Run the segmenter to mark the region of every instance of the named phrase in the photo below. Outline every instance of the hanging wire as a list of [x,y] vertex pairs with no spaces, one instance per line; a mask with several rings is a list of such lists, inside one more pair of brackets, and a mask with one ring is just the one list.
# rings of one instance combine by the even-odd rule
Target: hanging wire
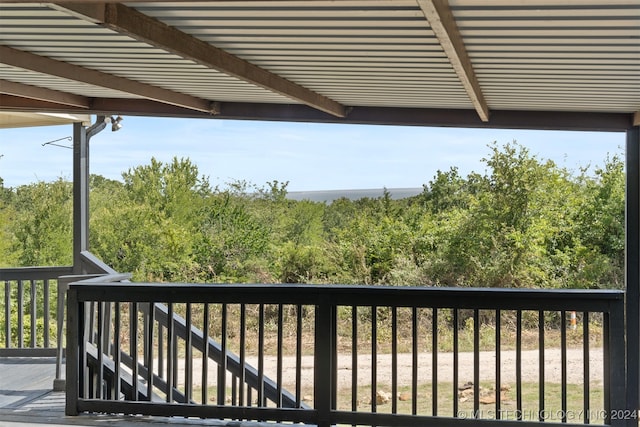
[[70,136],[67,137],[65,137],[50,141],[41,144],[43,147],[47,145],[50,145],[59,147],[63,148],[72,149],[73,147],[55,143],[63,140],[72,141],[72,137]]

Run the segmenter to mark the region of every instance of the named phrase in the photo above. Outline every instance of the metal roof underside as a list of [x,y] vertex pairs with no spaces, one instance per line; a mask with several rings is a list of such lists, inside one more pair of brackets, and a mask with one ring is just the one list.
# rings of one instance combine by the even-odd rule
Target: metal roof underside
[[383,124],[545,129],[624,130],[640,122],[640,0],[431,0],[175,1],[44,3],[0,0],[0,111],[43,111],[73,114],[115,114]]

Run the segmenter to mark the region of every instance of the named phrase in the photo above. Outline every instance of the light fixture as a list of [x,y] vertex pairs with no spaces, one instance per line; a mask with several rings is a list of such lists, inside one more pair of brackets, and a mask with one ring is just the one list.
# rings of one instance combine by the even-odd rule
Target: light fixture
[[123,119],[119,114],[115,119],[112,115],[109,119],[112,124],[111,130],[114,132],[119,130],[123,127],[122,126],[121,122]]

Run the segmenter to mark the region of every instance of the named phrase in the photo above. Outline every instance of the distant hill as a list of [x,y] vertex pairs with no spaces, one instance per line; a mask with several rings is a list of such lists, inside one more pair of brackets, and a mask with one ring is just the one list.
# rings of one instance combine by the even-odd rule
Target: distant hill
[[[292,191],[287,193],[287,198],[293,200],[308,200],[316,202],[326,202],[330,203],[341,198],[347,198],[352,200],[356,200],[364,198],[375,198],[382,197],[384,193],[384,187],[377,189],[362,189],[340,190],[299,191]],[[392,199],[396,200],[414,196],[422,193],[423,188],[389,188],[385,189],[390,193]]]

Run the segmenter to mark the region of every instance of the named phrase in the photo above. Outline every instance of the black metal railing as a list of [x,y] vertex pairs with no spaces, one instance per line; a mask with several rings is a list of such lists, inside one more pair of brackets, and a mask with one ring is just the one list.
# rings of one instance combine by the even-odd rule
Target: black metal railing
[[[239,347],[235,352],[228,345],[226,330],[222,331],[218,342],[203,331],[209,331],[210,305],[203,306],[202,319],[202,330],[192,323],[193,307],[186,305],[184,311],[186,319],[175,312],[175,304],[139,304],[136,308],[142,319],[144,327],[143,336],[149,336],[148,325],[150,325],[154,339],[145,339],[142,344],[145,360],[151,358],[150,353],[156,355],[158,378],[154,379],[165,391],[165,396],[169,390],[176,396],[166,396],[167,401],[178,401],[182,403],[194,400],[194,389],[193,366],[185,362],[193,360],[193,352],[200,352],[202,364],[199,380],[200,384],[199,392],[201,404],[206,404],[210,401],[229,402],[251,406],[252,402],[251,393],[256,392],[258,402],[271,402],[280,406],[290,408],[303,408],[308,406],[282,387],[282,381],[275,382],[246,361],[245,341],[241,338]],[[209,388],[201,386],[210,383],[209,377],[213,375],[217,375],[215,385],[218,391],[216,395],[209,398]],[[226,329],[228,318],[228,306],[222,306],[218,312],[221,324]],[[128,352],[121,352],[129,367],[133,366],[132,358],[136,355],[129,347]],[[179,382],[178,375],[184,359],[184,372],[183,393],[178,388]],[[227,375],[231,388],[228,398],[226,393]],[[185,356],[181,358],[178,349],[183,344]],[[209,363],[215,364],[215,372],[209,373]],[[148,366],[142,365],[141,369],[146,370]],[[152,316],[150,312],[150,307],[154,308]],[[162,345],[166,339],[167,346]]]
[[[87,302],[85,306],[85,334],[88,338],[79,354],[84,359],[93,382],[104,384],[100,389],[85,388],[86,396],[107,396],[111,399],[122,394],[125,400],[142,401],[158,397],[154,392],[161,392],[166,402],[195,403],[194,383],[209,384],[209,363],[215,364],[217,398],[223,403],[227,398],[224,393],[227,375],[232,386],[230,401],[251,406],[253,392],[263,405],[268,401],[283,407],[308,408],[306,404],[296,400],[292,394],[282,388],[267,376],[247,362],[243,345],[239,356],[230,350],[224,337],[218,342],[203,332],[209,329],[205,320],[201,331],[192,321],[191,307],[188,303],[182,310],[173,304],[144,303],[112,304],[101,302]],[[128,281],[130,275],[113,273],[82,280],[83,284],[119,282],[123,280]],[[193,378],[193,352],[201,354],[198,380]],[[209,399],[208,388],[200,386],[197,392],[199,401],[205,405]],[[209,319],[208,305],[201,314],[202,319]],[[221,313],[226,320],[226,306]]]
[[52,357],[56,355],[56,339],[58,332],[56,327],[57,311],[57,280],[59,276],[71,274],[72,267],[32,267],[28,268],[10,268],[0,269],[0,282],[3,286],[0,296],[0,356],[48,356]]
[[63,333],[64,302],[66,289],[68,283],[90,276],[116,273],[113,270],[88,251],[84,251],[80,255],[82,275],[74,275],[74,270],[72,266],[52,267],[30,267],[0,268],[0,300],[0,356],[51,357],[62,351],[63,343],[62,339]]
[[83,274],[71,274],[58,277],[57,284],[57,307],[56,311],[57,327],[58,334],[57,339],[56,364],[56,370],[54,382],[54,390],[59,391],[64,391],[66,387],[65,380],[63,376],[64,371],[63,366],[66,344],[64,339],[66,296],[69,283],[82,280],[98,277],[118,274],[117,272],[102,261],[89,251],[82,251],[80,254],[80,266],[78,270]]
[[624,425],[628,420],[625,414],[624,292],[614,291],[577,291],[289,285],[187,285],[108,283],[95,278],[90,284],[71,284],[68,297],[67,413],[71,415],[86,411],[211,418],[286,421],[328,426],[337,424],[402,426],[463,424],[470,419],[521,425],[568,423]]

